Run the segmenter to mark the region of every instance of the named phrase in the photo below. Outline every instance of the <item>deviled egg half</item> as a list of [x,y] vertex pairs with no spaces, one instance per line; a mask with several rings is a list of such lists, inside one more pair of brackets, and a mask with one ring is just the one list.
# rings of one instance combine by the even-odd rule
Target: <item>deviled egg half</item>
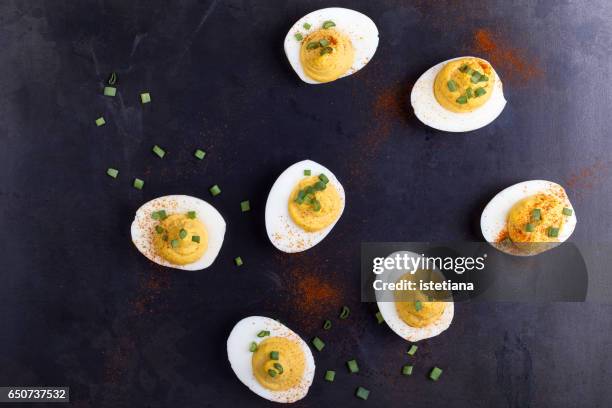
[[557,246],[568,239],[574,231],[577,221],[575,212],[564,188],[558,184],[550,181],[540,180],[530,180],[513,185],[501,191],[486,206],[481,217],[481,228],[484,238],[496,248],[509,254],[523,256],[535,255]]
[[351,9],[334,7],[318,10],[310,13],[300,19],[291,27],[284,41],[284,49],[290,64],[299,77],[305,82],[311,84],[327,83],[352,74],[360,70],[371,60],[375,53],[379,42],[378,30],[374,22],[367,16]]
[[484,127],[496,119],[503,110],[506,104],[501,80],[489,62],[480,58],[467,56],[453,59],[439,63],[425,72],[416,82],[411,93],[411,104],[418,119],[426,125],[439,130],[451,132],[465,132],[474,130]]
[[227,341],[227,353],[230,364],[234,372],[240,381],[256,394],[272,402],[290,403],[300,400],[306,396],[314,378],[315,364],[311,350],[301,337],[290,329],[279,322],[270,318],[259,316],[252,316],[243,319],[236,324],[232,330]]
[[[454,314],[454,303],[452,299],[452,294],[448,292],[442,293],[424,292],[416,289],[409,290],[397,285],[394,289],[388,289],[375,292],[378,307],[387,325],[398,335],[407,341],[414,342],[437,336],[450,327]],[[440,282],[445,278],[439,270],[425,270],[409,271],[401,269],[387,269],[378,277],[384,282],[398,285],[404,282],[418,282],[419,280]],[[421,255],[407,251],[399,251],[388,256],[391,258],[397,255],[421,258]]]
[[213,263],[221,248],[226,228],[226,224],[220,213],[208,203],[200,199],[185,195],[170,195],[154,199],[142,205],[137,211],[131,226],[131,234],[132,240],[137,249],[147,258],[160,265],[178,269],[191,270],[199,270],[207,268]]
[[341,184],[331,171],[323,166],[311,160],[305,160],[294,164],[285,170],[278,178],[272,187],[266,203],[265,214],[265,221],[268,237],[275,247],[284,252],[292,253],[304,251],[313,247],[328,235],[342,215],[345,205],[345,193]]

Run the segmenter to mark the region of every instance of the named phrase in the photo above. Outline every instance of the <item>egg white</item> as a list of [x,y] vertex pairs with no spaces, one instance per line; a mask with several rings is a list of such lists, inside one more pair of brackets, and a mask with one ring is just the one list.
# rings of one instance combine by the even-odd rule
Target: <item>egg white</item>
[[567,240],[572,234],[575,228],[577,221],[576,212],[573,208],[564,188],[558,184],[550,181],[542,180],[530,180],[513,185],[503,190],[494,197],[487,205],[483,211],[480,222],[482,233],[486,241],[490,243],[496,248],[502,251],[513,255],[524,256],[534,255],[540,252],[534,252],[524,253],[518,252],[511,247],[496,244],[498,238],[506,228],[508,215],[511,209],[516,203],[525,198],[542,193],[547,193],[557,195],[561,192],[565,200],[565,206],[573,210],[571,216],[566,216],[565,222],[559,234],[559,242],[551,244],[541,248],[550,249]]
[[[451,301],[445,302],[445,308],[439,319],[429,326],[419,328],[410,326],[402,320],[397,311],[393,294],[391,291],[376,291],[375,293],[379,310],[388,326],[398,335],[407,341],[414,342],[437,336],[450,327],[454,314],[454,302]],[[398,281],[408,271],[401,269],[386,269],[383,273],[378,276],[383,282],[394,283]],[[387,256],[392,259],[397,254],[401,255],[405,254],[415,258],[422,258],[422,255],[407,251],[399,251]],[[433,273],[441,274],[436,269]]]
[[[320,84],[321,82],[311,79],[304,71],[300,59],[301,41],[296,40],[295,34],[300,33],[305,37],[311,33],[320,29],[325,21],[331,20],[337,25],[333,28],[343,33],[349,37],[355,50],[355,57],[352,67],[340,77],[348,76],[362,69],[373,57],[379,44],[379,35],[378,30],[374,22],[364,14],[350,9],[334,7],[314,11],[301,18],[292,26],[284,40],[284,50],[290,64],[302,81],[311,84]],[[302,26],[307,22],[311,27],[308,31]]]
[[[227,340],[227,351],[228,359],[233,370],[240,381],[256,394],[270,401],[284,403],[290,403],[300,400],[306,396],[314,378],[315,368],[314,358],[310,349],[301,337],[284,325],[277,321],[267,317],[257,316],[251,316],[241,320],[234,326]],[[283,337],[298,343],[304,352],[305,360],[305,370],[299,385],[286,391],[273,391],[262,386],[255,377],[252,367],[252,352],[248,349],[252,341],[258,343],[270,337]],[[270,331],[270,335],[263,338],[257,337],[257,333],[262,330]]]
[[[345,205],[345,192],[341,184],[332,172],[323,166],[311,160],[305,160],[294,164],[285,170],[278,178],[271,189],[266,203],[265,214],[265,221],[267,233],[270,240],[275,247],[284,252],[291,253],[301,252],[311,248],[323,240],[331,231],[342,215]],[[341,208],[337,219],[327,227],[319,231],[313,232],[306,231],[296,224],[289,214],[288,205],[291,194],[296,185],[304,178],[304,170],[310,169],[312,177],[324,174],[329,178],[329,184],[335,187],[339,194],[341,202]]]
[[[142,205],[137,211],[131,226],[131,234],[132,240],[137,249],[147,258],[160,265],[177,269],[188,270],[200,270],[209,267],[214,261],[222,247],[226,226],[225,221],[219,212],[210,204],[200,199],[185,195],[169,195],[154,199]],[[164,209],[168,215],[179,213],[183,214],[189,211],[196,211],[197,219],[203,223],[208,235],[208,247],[200,259],[192,263],[184,265],[176,265],[169,262],[157,254],[154,248],[153,238],[156,233],[154,229],[159,222],[152,218],[152,213]]]
[[455,58],[439,63],[428,70],[416,81],[411,93],[411,104],[418,119],[426,125],[439,130],[450,132],[469,132],[483,127],[494,121],[502,112],[506,104],[506,100],[503,93],[503,87],[501,79],[494,70],[496,79],[490,99],[482,106],[472,112],[458,113],[447,110],[436,99],[434,93],[434,83],[437,75],[448,62],[464,58],[476,58],[467,56]]

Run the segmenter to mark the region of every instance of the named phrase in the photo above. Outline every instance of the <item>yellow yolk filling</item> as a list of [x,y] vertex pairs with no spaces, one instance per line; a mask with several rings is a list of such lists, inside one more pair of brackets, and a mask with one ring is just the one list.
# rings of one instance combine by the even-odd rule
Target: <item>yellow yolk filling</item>
[[[491,97],[496,79],[495,74],[491,66],[484,60],[477,58],[465,58],[448,62],[436,76],[434,84],[434,95],[439,104],[449,111],[460,113],[471,112],[483,106]],[[472,79],[476,80],[484,74],[488,80],[475,83]]]
[[[299,385],[304,373],[306,363],[304,353],[299,343],[283,337],[271,337],[259,343],[257,350],[252,354],[252,367],[254,375],[257,380],[264,388],[275,391],[284,391],[295,387]],[[272,352],[278,353],[278,359],[274,361],[271,357]],[[270,375],[272,371],[275,375]]]
[[334,29],[320,29],[308,35],[302,42],[300,52],[300,61],[306,75],[316,81],[321,82],[330,82],[336,80],[347,72],[353,64],[355,56],[355,52],[350,39],[342,33]]
[[[154,247],[157,254],[168,262],[178,265],[183,265],[195,262],[201,258],[207,249],[208,243],[208,237],[206,229],[203,223],[196,218],[192,219],[188,218],[186,214],[173,214],[160,221],[158,225],[164,230],[159,232],[154,229],[153,233],[154,237]],[[181,239],[181,229],[187,233]],[[199,237],[199,243],[193,240],[194,236]]]
[[289,213],[293,221],[304,230],[311,232],[318,231],[325,228],[338,219],[341,209],[342,202],[339,194],[335,187],[328,182],[324,190],[314,192],[314,197],[320,204],[320,209],[316,212],[312,205],[306,202],[300,203],[296,202],[299,191],[313,185],[319,181],[318,176],[312,176],[301,180],[291,193],[288,204]]
[[[522,199],[516,203],[509,212],[507,222],[508,236],[514,242],[526,242],[530,243],[547,242],[554,242],[558,241],[558,237],[553,237],[549,236],[549,228],[558,228],[559,234],[562,229],[566,218],[563,214],[564,204],[557,196],[546,194],[539,194]],[[540,220],[533,219],[534,209],[540,209]],[[530,224],[532,231],[527,231],[527,224]]]
[[[416,291],[396,290],[394,294],[395,296],[395,304],[397,312],[401,320],[412,327],[419,328],[426,327],[436,322],[442,315],[445,309],[445,303],[440,301],[436,302],[429,301],[429,299],[422,291]],[[399,278],[399,280],[412,280],[412,275],[408,273]],[[411,299],[411,301],[403,301],[407,298]]]

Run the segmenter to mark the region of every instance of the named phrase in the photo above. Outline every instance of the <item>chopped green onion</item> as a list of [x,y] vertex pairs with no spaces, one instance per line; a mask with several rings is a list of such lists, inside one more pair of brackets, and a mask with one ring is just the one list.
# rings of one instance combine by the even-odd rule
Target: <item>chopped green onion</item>
[[316,351],[320,351],[325,347],[325,343],[318,337],[314,337],[312,340],[312,345],[318,350]]
[[527,223],[525,227],[525,231],[528,232],[533,232],[535,228],[534,224],[530,223]]
[[325,21],[322,26],[324,29],[328,29],[337,25],[332,21],[330,20],[326,21]]
[[472,89],[471,88],[467,88],[466,91],[466,96],[469,98],[467,99],[472,98],[473,98],[474,94]]
[[382,315],[380,311],[379,310],[376,314],[376,318],[378,323],[379,324],[383,323],[385,321],[383,316]]
[[480,81],[481,75],[478,71],[474,71],[474,72],[471,77],[471,82],[475,84],[476,84]]
[[162,158],[165,156],[165,152],[162,148],[157,145],[155,145],[152,150],[158,157]]
[[335,378],[335,371],[329,370],[327,370],[325,374],[325,380],[329,382],[333,382]]
[[193,235],[192,238],[192,242],[199,243],[200,243],[200,236],[196,235]]
[[536,209],[533,210],[531,214],[531,220],[540,220],[541,218],[541,210],[536,208]]
[[308,43],[306,48],[311,50],[314,49],[318,48],[319,47],[319,43],[317,42],[311,42],[309,43]]
[[268,371],[268,375],[271,377],[275,377],[277,374],[277,372],[273,369],[269,369]]
[[104,86],[103,94],[106,96],[114,97],[116,94],[116,88],[111,86],[106,86],[105,88]]
[[324,190],[326,188],[326,184],[324,183],[325,182],[319,181],[315,183],[313,187],[316,189],[314,190],[320,191]]
[[279,360],[279,352],[277,351],[271,351],[270,354],[270,359],[273,360]]
[[370,391],[367,389],[363,387],[359,386],[356,391],[356,397],[361,399],[363,400],[367,400],[369,396]]
[[221,192],[221,190],[218,185],[213,185],[209,190],[212,195],[212,196],[216,196],[220,194]]
[[344,319],[348,318],[350,314],[350,310],[347,306],[343,306],[341,310],[340,316],[339,314],[340,319]]
[[196,212],[197,211],[188,211],[187,213],[187,217],[190,219],[195,219],[197,215]]
[[255,342],[251,342],[249,347],[249,351],[252,352],[253,352],[257,351],[258,347],[257,343]]
[[459,69],[459,71],[465,73],[467,71],[468,67],[468,66],[464,64],[465,65],[462,65]]
[[300,33],[296,33],[294,36],[297,41],[302,41],[303,39],[303,35]]
[[311,28],[311,24],[307,23],[304,23],[303,26],[304,29],[309,30]]
[[243,261],[241,257],[239,256],[235,258],[234,261],[236,265],[237,266],[241,266],[243,265]]
[[314,199],[312,201],[313,209],[315,212],[320,210],[321,208],[321,206],[318,200]]
[[270,331],[265,330],[261,330],[263,331],[258,332],[257,337],[262,338],[266,336],[268,336],[270,335]]
[[437,367],[434,367],[431,371],[429,376],[431,380],[436,381],[439,379],[443,371],[443,370]]
[[323,325],[323,329],[325,330],[329,330],[332,326],[332,322],[329,320],[325,320],[324,324]]
[[151,102],[151,98],[150,93],[146,92],[140,94],[141,102],[143,104],[149,103]]
[[112,72],[109,77],[107,81],[108,85],[110,85],[112,86],[116,84],[117,80],[117,74],[114,72]]
[[158,234],[162,234],[164,232],[164,228],[159,225],[157,225],[156,227],[155,225],[155,229],[157,233]]
[[475,71],[472,69],[468,67],[465,72],[470,76],[472,76]]
[[573,210],[569,208],[565,207],[564,207],[562,211],[562,214],[567,216],[571,216],[573,214]]
[[242,212],[246,212],[250,210],[250,204],[249,200],[245,200],[240,203],[241,210]]
[[206,154],[207,153],[200,149],[197,149],[194,154],[194,156],[200,160],[202,160],[205,156]]
[[105,125],[105,123],[106,123],[104,118],[102,117],[100,117],[96,119],[95,122],[98,127]]
[[319,43],[321,47],[325,47],[329,46],[330,43],[329,40],[328,40],[324,38],[319,41]]
[[320,173],[319,178],[323,183],[327,184],[329,181],[329,180],[325,174],[321,174]]
[[456,101],[459,104],[466,104],[468,99],[467,96],[461,96],[457,98]]
[[108,168],[106,172],[107,175],[113,178],[117,178],[119,171],[116,169],[112,168]]
[[418,349],[418,346],[413,344],[409,349],[407,352],[408,355],[413,356],[414,356]]
[[171,244],[172,248],[177,248],[179,245],[179,240],[175,239],[173,240],[171,240]]
[[447,86],[449,90],[449,91],[453,92],[457,91],[458,87],[456,82],[454,80],[450,80],[447,82]]
[[285,371],[284,370],[283,366],[279,363],[274,363],[273,365],[276,370],[277,370],[279,374],[281,374]]
[[480,87],[475,90],[475,96],[478,97],[479,97],[486,94],[486,92],[485,88],[481,87]]
[[135,178],[133,182],[133,187],[140,190],[142,189],[144,185],[144,181],[138,178]]
[[330,47],[324,47],[326,48],[322,48],[320,52],[320,55],[325,55],[325,54],[333,52],[333,49]]
[[156,211],[151,214],[152,219],[159,220],[163,220],[168,217],[165,210],[158,210],[160,211]]
[[307,176],[311,176],[311,171],[310,169],[306,169],[305,171],[304,169],[304,175]]
[[548,236],[551,237],[558,237],[559,232],[559,228],[551,227],[549,227],[548,230]]
[[484,75],[481,75],[479,82],[487,82],[489,78],[487,77],[489,76],[487,76],[483,74]]
[[354,359],[352,360],[350,360],[346,363],[350,373],[355,373],[359,372],[359,368],[356,360]]
[[415,309],[418,313],[422,308],[422,302],[420,300],[416,300],[418,301],[415,301]]
[[413,370],[413,365],[404,365],[402,368],[402,375],[409,376],[412,374]]
[[186,238],[186,237],[188,234],[186,230],[184,229],[180,229],[179,234],[179,238],[182,239]]
[[163,241],[168,241],[168,235],[166,234],[164,234],[163,238],[162,236]]

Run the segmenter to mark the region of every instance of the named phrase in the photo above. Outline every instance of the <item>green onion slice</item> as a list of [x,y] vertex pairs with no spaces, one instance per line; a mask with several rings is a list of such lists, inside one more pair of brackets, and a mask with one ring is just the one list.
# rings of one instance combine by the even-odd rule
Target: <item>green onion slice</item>
[[138,178],[135,178],[133,183],[133,187],[140,190],[142,189],[144,185],[144,181]]
[[412,375],[413,370],[413,366],[411,365],[404,365],[402,368],[402,374],[406,376],[408,376]]
[[323,325],[323,329],[325,330],[329,330],[332,326],[332,322],[329,320],[325,320],[324,324]]
[[100,117],[96,119],[95,122],[98,127],[105,125],[105,123],[106,123],[104,118],[102,117]]
[[431,371],[429,376],[431,380],[436,381],[439,379],[443,371],[443,370],[437,367],[434,367]]
[[239,256],[235,258],[234,261],[236,265],[237,266],[241,266],[243,265],[243,261],[241,257]]
[[528,232],[533,232],[535,228],[534,224],[530,223],[527,223],[525,227],[525,231]]
[[477,84],[479,82],[482,75],[477,71],[474,71],[471,77],[471,82],[475,84]]
[[180,229],[179,234],[179,238],[182,239],[186,238],[186,237],[188,234],[186,230],[184,229]]
[[418,346],[413,344],[409,349],[407,352],[408,355],[413,356],[414,356],[418,349]]
[[304,23],[303,26],[304,29],[309,30],[311,28],[311,24],[307,23]]
[[117,74],[114,72],[112,72],[109,77],[107,81],[108,85],[110,85],[112,86],[116,84],[117,80]]
[[330,47],[325,47],[321,49],[320,54],[320,55],[324,55],[328,53],[332,53],[333,51],[334,50]]
[[274,369],[269,369],[268,371],[268,375],[271,377],[276,377],[277,373]]
[[323,351],[321,350],[325,347],[325,343],[318,337],[314,337],[312,340],[312,344],[318,352],[319,351]]
[[350,372],[351,373],[355,373],[359,372],[359,369],[357,361],[354,359],[347,361],[347,366]]
[[317,42],[309,42],[306,47],[306,48],[311,50],[319,47],[319,43]]
[[329,370],[327,370],[325,374],[325,380],[329,382],[333,382],[335,378],[335,371]]
[[197,211],[188,211],[187,213],[187,217],[190,219],[195,219],[197,215],[196,212]]
[[201,160],[205,157],[206,153],[202,150],[201,149],[197,149],[194,154],[194,156],[200,160]]
[[343,306],[341,310],[340,316],[339,314],[340,319],[344,319],[348,318],[350,314],[350,310],[347,306]]
[[191,240],[196,243],[200,243],[200,236],[196,235],[193,235]]
[[111,86],[106,86],[103,91],[103,94],[106,96],[114,97],[116,94],[116,88]]
[[359,386],[356,391],[356,397],[361,399],[363,400],[367,400],[369,396],[370,391],[367,389],[363,387]]
[[257,351],[258,347],[257,343],[255,342],[251,342],[249,347],[249,351],[252,352],[253,352]]
[[108,168],[106,174],[111,177],[113,178],[117,178],[119,171],[116,169],[112,168]]
[[271,351],[270,354],[270,359],[273,360],[279,360],[279,352],[277,351]]
[[276,370],[277,370],[279,374],[281,374],[285,371],[284,370],[283,366],[279,363],[274,363],[273,365]]
[[531,214],[531,220],[535,221],[540,220],[541,220],[541,209],[537,209],[537,208],[533,210]]
[[162,209],[163,210],[156,211],[152,213],[151,217],[156,220],[163,220],[167,218],[167,214],[166,211]]
[[257,337],[262,338],[270,335],[270,331],[265,330],[261,330],[263,331],[258,332]]
[[569,208],[565,207],[564,207],[562,211],[562,214],[567,216],[571,216],[573,214],[573,210]]
[[303,39],[303,35],[300,33],[296,33],[294,36],[297,41],[302,41]]
[[221,192],[221,190],[219,186],[215,184],[209,190],[212,195],[212,196],[216,196],[220,194]]
[[337,25],[332,21],[330,20],[326,21],[325,21],[322,26],[324,29],[328,29]]
[[179,245],[179,241],[180,240],[175,239],[171,240],[171,244],[172,248],[177,248]]
[[415,309],[418,313],[422,308],[422,304],[420,300],[416,300],[418,301],[415,301]]
[[155,229],[157,233],[158,234],[162,234],[164,232],[164,228],[159,225],[157,225],[156,227],[155,225]]
[[140,94],[141,102],[143,104],[149,103],[151,102],[151,98],[150,93],[146,92]]
[[324,183],[327,184],[329,181],[328,177],[324,174],[323,173],[319,175],[319,179]]
[[383,316],[381,312],[379,311],[375,314],[378,324],[380,324],[384,322],[385,321]]
[[246,212],[250,210],[250,204],[249,200],[245,200],[240,203],[241,210],[242,212]]
[[551,227],[549,227],[548,230],[548,236],[551,237],[558,237],[559,232],[559,228]]
[[478,97],[479,97],[486,94],[486,89],[482,87],[480,87],[475,90],[475,96]]
[[304,169],[304,176],[311,176],[311,171],[310,169],[306,169],[305,171]]
[[457,98],[456,101],[459,104],[466,104],[468,100],[467,96],[461,96]]
[[447,83],[447,88],[448,86],[449,91],[453,92],[457,91],[458,87],[457,83],[453,80],[449,80]]
[[329,46],[330,43],[329,40],[328,40],[324,38],[319,41],[319,43],[321,47],[325,47]]

